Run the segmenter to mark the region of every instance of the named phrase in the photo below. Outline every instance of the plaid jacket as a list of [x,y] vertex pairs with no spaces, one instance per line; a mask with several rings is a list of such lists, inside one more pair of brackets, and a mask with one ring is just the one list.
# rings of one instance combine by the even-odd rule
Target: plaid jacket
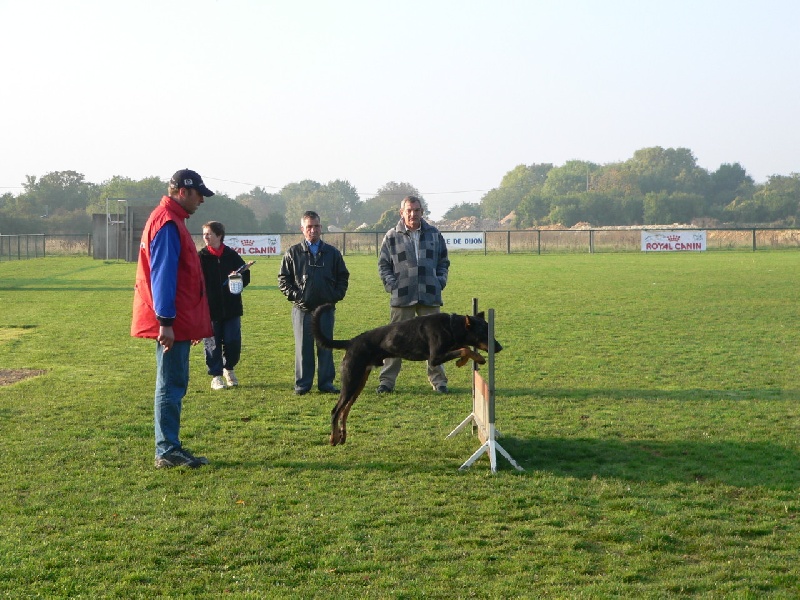
[[379,257],[378,268],[385,290],[391,294],[390,306],[401,307],[415,305],[442,306],[442,291],[446,286],[450,262],[444,238],[435,227],[422,220],[420,230],[419,251],[420,257],[416,256],[413,239],[401,219],[395,228],[389,230],[383,240]]

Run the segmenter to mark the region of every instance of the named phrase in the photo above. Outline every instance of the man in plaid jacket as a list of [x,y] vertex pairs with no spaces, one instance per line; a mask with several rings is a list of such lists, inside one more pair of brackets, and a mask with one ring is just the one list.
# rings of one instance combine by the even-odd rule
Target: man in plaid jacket
[[[439,230],[422,219],[423,211],[420,199],[415,196],[408,196],[401,201],[400,214],[401,218],[396,227],[387,231],[381,246],[378,268],[385,290],[391,294],[390,307],[390,323],[407,320],[419,316],[439,313],[442,305],[442,291],[446,286],[450,262],[445,241]],[[380,384],[376,392],[381,393],[393,392],[402,363],[400,358],[385,359],[380,375]],[[447,380],[443,365],[434,367],[427,365],[428,380],[437,393],[448,393]]]

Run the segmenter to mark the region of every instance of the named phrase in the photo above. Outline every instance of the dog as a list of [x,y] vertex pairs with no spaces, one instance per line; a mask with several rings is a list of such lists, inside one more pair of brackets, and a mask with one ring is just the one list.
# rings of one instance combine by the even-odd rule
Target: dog
[[[483,312],[475,316],[442,313],[424,316],[383,326],[364,332],[349,340],[334,340],[324,336],[319,327],[319,319],[322,314],[333,309],[333,305],[328,304],[317,307],[312,316],[312,330],[317,343],[324,348],[346,350],[341,365],[341,390],[339,399],[331,413],[331,425],[330,444],[334,446],[345,443],[347,434],[346,424],[350,409],[365,387],[371,368],[381,366],[386,358],[398,358],[415,361],[428,360],[430,365],[436,366],[458,358],[456,365],[462,368],[470,359],[482,365],[487,360],[469,347],[473,346],[485,351],[489,350],[489,328]],[[502,345],[493,339],[495,353],[502,350]]]

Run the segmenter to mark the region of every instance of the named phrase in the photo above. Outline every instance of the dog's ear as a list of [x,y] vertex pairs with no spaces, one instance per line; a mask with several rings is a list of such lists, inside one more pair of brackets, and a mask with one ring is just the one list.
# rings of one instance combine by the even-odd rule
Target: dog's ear
[[484,311],[480,311],[476,316],[481,319],[484,320],[485,320],[485,315]]

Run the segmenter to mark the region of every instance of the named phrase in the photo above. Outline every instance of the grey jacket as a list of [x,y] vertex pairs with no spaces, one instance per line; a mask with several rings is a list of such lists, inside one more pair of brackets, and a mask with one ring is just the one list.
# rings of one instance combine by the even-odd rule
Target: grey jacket
[[283,257],[278,276],[279,290],[302,311],[310,312],[322,304],[338,302],[344,298],[349,284],[349,274],[341,254],[335,247],[320,241],[320,245],[316,258],[312,255],[305,240],[288,248]]
[[390,306],[403,307],[418,304],[429,306],[439,306],[443,304],[442,291],[446,286],[450,262],[445,241],[439,230],[422,219],[420,230],[419,257],[415,254],[414,241],[401,218],[395,228],[389,230],[383,240],[379,257],[378,268],[385,290],[391,294]]

